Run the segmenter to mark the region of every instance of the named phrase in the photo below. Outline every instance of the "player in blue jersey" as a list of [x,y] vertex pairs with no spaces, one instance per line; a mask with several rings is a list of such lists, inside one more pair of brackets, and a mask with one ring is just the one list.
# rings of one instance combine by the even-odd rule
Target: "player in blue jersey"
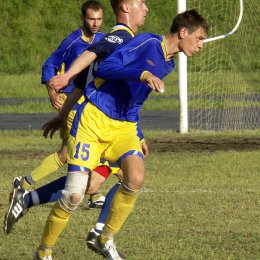
[[[142,105],[152,90],[159,92],[164,92],[164,85],[161,79],[170,73],[174,67],[173,56],[179,52],[183,52],[188,56],[192,56],[201,49],[208,30],[208,25],[205,19],[193,9],[175,16],[169,34],[165,36],[160,36],[147,33],[139,35],[117,50],[100,64],[93,82],[89,84],[85,91],[86,100],[80,106],[74,119],[68,146],[68,172],[66,184],[61,200],[54,205],[46,224],[40,248],[47,248],[51,249],[66,225],[71,214],[82,201],[89,173],[97,164],[101,157],[113,162],[117,162],[123,171],[123,183],[116,193],[113,199],[109,216],[101,235],[96,243],[96,250],[108,259],[122,259],[118,253],[113,239],[120,229],[133,208],[144,180],[144,168],[143,155],[137,134],[138,113]],[[56,218],[60,218],[64,221],[62,226],[56,224]]]
[[[134,32],[136,32],[137,28],[144,23],[146,13],[148,9],[145,4],[145,0],[111,0],[111,3],[116,11],[117,20],[118,24],[114,27],[112,33],[107,36],[105,43],[106,43],[106,48],[100,48],[96,46],[95,52],[103,53],[104,56],[110,54],[115,47],[119,44],[121,44],[125,42],[134,36]],[[35,256],[35,258],[41,258],[41,253],[40,255],[39,251]],[[111,44],[110,50],[109,47],[107,43]],[[82,78],[79,80],[82,81]],[[119,7],[120,4],[120,9]]]
[[[115,47],[123,44],[134,36],[134,31],[129,27],[133,27],[135,31],[143,24],[148,9],[145,4],[145,0],[130,0],[122,1],[112,0],[111,3],[114,6],[117,20],[117,25],[113,27],[111,33],[107,35],[104,39],[97,43],[92,45],[86,52],[91,54],[92,51],[98,58],[102,58],[110,54]],[[23,209],[23,210],[17,217],[12,219],[8,228],[10,230],[14,223],[20,219],[28,210],[32,206],[46,203],[56,201],[60,196],[65,183],[65,178],[61,177],[53,182],[46,185],[36,190],[19,197],[17,200]],[[106,200],[104,209],[102,210],[100,218],[95,228],[88,234],[87,241],[88,245],[93,245],[95,239],[101,231],[106,218],[110,202],[116,189],[120,185],[117,183],[108,194],[108,200]],[[91,187],[94,186],[94,191],[104,182],[110,172],[118,175],[122,175],[118,168],[114,167],[110,164],[105,169],[103,164],[102,169],[98,170],[98,173],[95,178],[95,183],[93,186],[93,173],[91,176],[90,186],[88,188],[88,193],[91,193]],[[84,71],[77,80],[77,86],[81,88],[79,98],[83,93],[86,83],[86,71]],[[148,149],[146,143],[143,141],[142,146],[144,154],[148,155]],[[124,2],[129,4],[123,8],[117,8],[118,4],[124,4]],[[68,101],[72,95],[72,98],[75,91],[77,92],[77,88],[73,88],[72,92],[68,98]],[[143,139],[142,134],[139,139]],[[78,59],[82,59],[81,55]],[[13,203],[14,207],[17,205]],[[66,105],[64,105],[63,110]]]
[[[103,7],[99,1],[94,0],[84,1],[81,8],[82,27],[74,31],[63,40],[57,49],[50,56],[45,62],[42,67],[42,84],[46,85],[50,100],[54,108],[60,110],[64,102],[74,86],[73,82],[57,93],[49,84],[50,80],[54,75],[66,72],[69,68],[74,60],[91,45],[99,41],[105,34],[99,31],[101,25],[103,21]],[[67,152],[67,141],[72,122],[75,114],[76,108],[84,99],[84,96],[70,113],[67,120],[67,130],[61,132],[61,136],[62,142],[60,150],[50,155],[42,161],[43,162],[28,175],[24,177],[19,176],[14,179],[13,184],[14,190],[11,195],[11,204],[5,219],[4,230],[7,234],[9,234],[16,218],[23,214],[23,212],[13,214],[11,209],[16,206],[12,202],[18,195],[18,188],[28,189],[31,185],[44,177],[55,171],[66,162]],[[90,206],[97,205],[104,202],[104,197],[99,194],[95,194],[96,191],[94,186],[91,192],[91,188],[90,186],[89,193],[94,195],[89,198],[97,204],[89,202]],[[109,170],[107,166],[104,167],[100,165],[93,174],[93,179],[100,174],[108,174]],[[88,82],[93,79],[91,67],[88,72]]]

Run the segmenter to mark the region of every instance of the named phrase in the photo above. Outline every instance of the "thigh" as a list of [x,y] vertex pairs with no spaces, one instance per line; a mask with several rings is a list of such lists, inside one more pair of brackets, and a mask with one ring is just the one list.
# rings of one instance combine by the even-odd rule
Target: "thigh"
[[142,148],[141,147],[139,139],[137,135],[136,126],[136,124],[128,122],[122,122],[122,127],[118,129],[115,133],[113,140],[110,142],[108,147],[105,152],[104,151],[103,157],[109,161],[110,161],[114,163],[116,162],[120,167],[121,162],[126,156],[131,155],[136,155],[142,158],[143,158]]
[[100,187],[106,180],[106,178],[101,175],[93,170],[90,175],[90,177],[87,189],[87,194],[93,194],[99,191]]
[[101,142],[100,139],[101,132],[103,129],[98,128],[100,122],[102,118],[100,112],[90,108],[93,106],[89,106],[89,103],[85,102],[78,109],[73,122],[71,133],[69,137],[68,144],[68,164],[85,167],[88,170],[93,170],[98,164],[100,160],[102,154],[107,147],[108,143],[106,142]]
[[101,155],[106,148],[106,145],[98,142],[93,141],[88,139],[80,138],[75,139],[73,136],[70,136],[68,140],[67,156],[67,160],[68,164],[83,167],[90,171],[94,169],[98,164],[100,160]]

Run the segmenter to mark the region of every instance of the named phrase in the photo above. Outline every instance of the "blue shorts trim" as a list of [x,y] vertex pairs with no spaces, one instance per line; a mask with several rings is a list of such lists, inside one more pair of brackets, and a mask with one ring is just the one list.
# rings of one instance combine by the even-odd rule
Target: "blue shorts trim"
[[82,166],[72,165],[74,164],[68,164],[68,172],[79,171],[86,172],[90,172],[90,169]]
[[131,150],[124,154],[118,159],[117,164],[121,166],[122,161],[128,156],[130,155],[134,155],[138,156],[142,159],[144,159],[144,158],[143,154],[139,151],[135,150]]
[[84,109],[88,102],[86,99],[78,108],[75,116],[73,121],[70,133],[75,139],[77,132],[78,128],[78,124],[79,124],[82,113]]
[[105,160],[107,159],[101,158],[100,161],[101,164],[103,164],[107,163],[109,167],[114,167],[118,168],[120,166],[116,163],[115,163]]

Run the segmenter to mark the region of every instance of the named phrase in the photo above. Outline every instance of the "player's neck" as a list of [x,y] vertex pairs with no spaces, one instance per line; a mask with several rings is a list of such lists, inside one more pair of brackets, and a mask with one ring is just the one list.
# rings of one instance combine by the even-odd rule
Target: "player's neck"
[[136,33],[138,30],[138,29],[137,25],[133,24],[131,20],[127,14],[121,14],[123,15],[118,15],[116,18],[116,23],[121,23],[126,25],[134,32],[132,33]]
[[85,37],[88,42],[92,42],[93,39],[95,34],[94,34],[86,29],[86,28],[83,27],[82,30]]
[[167,58],[171,59],[174,55],[180,51],[178,47],[178,39],[177,35],[173,34],[170,34],[165,36],[165,49],[166,47]]

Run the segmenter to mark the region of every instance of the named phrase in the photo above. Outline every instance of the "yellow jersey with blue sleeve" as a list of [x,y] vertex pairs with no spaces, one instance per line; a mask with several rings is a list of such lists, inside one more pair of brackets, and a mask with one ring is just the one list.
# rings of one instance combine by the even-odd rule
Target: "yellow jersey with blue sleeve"
[[[126,25],[122,24],[118,24],[112,28],[111,32],[102,39],[97,43],[88,48],[89,51],[93,52],[98,56],[93,66],[93,72],[97,68],[99,63],[105,58],[111,54],[115,49],[121,47],[135,36],[131,29]],[[68,159],[69,166],[69,170],[80,170],[86,168],[86,170],[91,169],[93,165],[99,161],[100,157],[93,163],[89,163],[88,157],[90,153],[87,142],[84,138],[84,134],[82,134],[82,137],[77,136],[77,140],[73,140],[74,149],[69,157],[72,157],[74,159]],[[78,132],[85,133],[84,125],[87,125],[94,121],[99,121],[104,123],[104,125],[114,125],[109,118],[103,118],[103,114],[98,112],[94,107],[91,111],[90,115],[82,112],[87,104],[87,101],[78,108],[78,110],[73,125],[72,133]],[[76,77],[75,81],[75,86],[83,90],[86,88],[86,77],[87,73],[83,71]],[[109,161],[109,166],[113,173],[117,173],[119,169],[117,163]],[[135,128],[134,134],[137,139],[143,139],[143,136],[139,126]],[[108,135],[106,130],[102,132],[102,129],[100,129],[102,135]],[[137,137],[137,133],[136,129],[138,129],[139,138]],[[92,130],[96,132],[97,128]],[[140,149],[140,143],[137,148]],[[104,159],[100,160],[104,163]],[[91,147],[95,147],[92,144]],[[91,118],[90,122],[88,120]],[[77,143],[75,146],[75,141]]]

